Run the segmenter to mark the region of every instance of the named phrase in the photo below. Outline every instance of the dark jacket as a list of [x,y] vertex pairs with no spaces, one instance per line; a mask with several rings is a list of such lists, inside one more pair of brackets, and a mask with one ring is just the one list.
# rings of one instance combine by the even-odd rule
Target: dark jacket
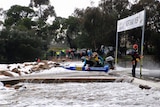
[[133,49],[132,54],[131,52],[132,60],[132,61],[136,61],[137,63],[137,58],[140,59],[140,54],[139,56],[138,50]]

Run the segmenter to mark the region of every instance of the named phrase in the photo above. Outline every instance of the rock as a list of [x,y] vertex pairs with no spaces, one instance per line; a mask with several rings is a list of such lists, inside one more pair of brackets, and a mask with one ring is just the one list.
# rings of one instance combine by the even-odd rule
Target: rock
[[11,84],[5,84],[5,87],[11,88]]
[[14,85],[12,86],[13,88],[18,90],[21,89],[26,89],[26,86],[19,84]]
[[11,70],[13,71],[11,72],[18,73],[20,76],[21,74],[21,72],[17,69],[19,68],[15,68]]
[[123,82],[124,78],[120,78],[122,77],[118,78],[114,81],[117,82]]
[[147,85],[141,85],[140,83],[139,88],[144,89],[150,89],[152,88]]
[[61,65],[58,63],[54,63],[53,66],[55,67],[59,67]]
[[33,71],[39,71],[41,69],[37,66],[33,66],[31,69],[31,71],[35,72]]
[[128,77],[124,78],[125,79],[121,82],[125,82],[132,83],[134,79],[133,77]]
[[49,68],[48,64],[43,64],[45,65],[41,64],[39,66],[40,69],[49,69]]
[[0,74],[6,76],[13,77],[15,76],[7,71],[0,71]]

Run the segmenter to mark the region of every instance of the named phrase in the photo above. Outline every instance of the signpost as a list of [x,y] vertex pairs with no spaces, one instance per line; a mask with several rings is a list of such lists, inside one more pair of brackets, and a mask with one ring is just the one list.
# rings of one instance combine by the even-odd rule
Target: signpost
[[[115,65],[117,65],[117,61],[118,49],[118,32],[120,32],[128,30],[139,27],[142,27],[142,33],[141,48],[141,56],[143,56],[143,50],[144,38],[145,22],[145,14],[146,14],[145,10],[142,11],[136,14],[120,20],[118,20],[117,25],[116,41],[116,46],[115,61]],[[142,66],[143,64],[141,59],[140,66],[140,78],[142,75]]]

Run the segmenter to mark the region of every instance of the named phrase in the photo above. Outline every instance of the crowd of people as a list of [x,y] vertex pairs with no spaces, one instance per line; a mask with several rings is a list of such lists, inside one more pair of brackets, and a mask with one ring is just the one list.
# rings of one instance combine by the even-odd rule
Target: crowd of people
[[[86,56],[82,56],[81,58],[82,62],[84,62],[83,68],[84,67],[92,67],[90,66],[95,67],[102,67],[106,65],[107,63],[109,65],[110,69],[114,69],[114,63],[113,65],[114,61],[114,58],[111,56],[109,56],[105,58],[104,51],[105,50],[100,50],[100,54],[97,52],[92,52],[92,50],[91,49],[87,49],[87,55]],[[101,49],[103,48],[102,46]]]
[[57,51],[53,50],[50,50],[46,55],[46,59],[50,60],[59,59],[75,59],[80,58],[80,54],[78,54],[76,49],[72,48],[74,49],[67,49],[55,50]]
[[[110,68],[110,69],[114,69],[114,57],[112,55],[114,54],[110,55],[108,55],[105,59],[103,55],[104,55],[104,46],[102,45],[100,49],[100,54],[96,52],[93,52],[93,54],[91,49],[88,49],[87,52],[87,56],[82,56],[81,59],[83,63],[84,61],[84,63],[83,67],[87,67],[85,66],[91,67],[89,66],[98,67],[102,67],[106,64],[108,64]],[[132,76],[135,77],[136,77],[136,70],[137,64],[141,59],[142,58],[144,57],[142,56],[138,53],[138,48],[139,48],[137,44],[134,44],[132,50],[129,54],[130,55],[132,59],[131,58],[132,66]]]
[[[50,55],[48,55],[47,59],[51,60],[54,59],[63,59],[68,60],[66,59],[77,60],[75,59],[80,60],[84,63],[83,67],[102,67],[106,65],[107,64],[109,65],[110,69],[114,69],[115,68],[114,63],[114,51],[113,49],[109,49],[109,52],[108,50],[106,54],[106,50],[104,46],[105,45],[101,45],[101,47],[97,50],[92,51],[92,49],[84,49],[86,48],[82,49],[66,49],[68,50],[63,49],[58,51],[50,51]],[[139,45],[135,44],[134,43],[132,51],[127,55],[130,55],[132,59],[131,62],[132,60],[132,76],[135,77],[136,77],[136,72],[135,74],[136,70],[137,64],[142,57],[139,55],[138,50],[138,46]]]
[[[114,58],[112,58],[112,61],[108,61],[108,59],[106,62],[107,53],[106,55],[106,50],[103,44],[99,49],[96,50],[95,48],[94,52],[92,49],[89,48],[77,49],[72,48],[74,49],[63,49],[56,51],[52,51],[54,50],[49,51],[47,55],[46,54],[46,59],[51,60],[82,60],[82,61],[84,64],[84,66],[102,67],[103,66],[107,63],[110,65],[111,65],[112,70],[114,67],[114,63],[113,65]],[[111,56],[110,51],[107,51],[109,56],[112,57],[115,55],[113,55]]]

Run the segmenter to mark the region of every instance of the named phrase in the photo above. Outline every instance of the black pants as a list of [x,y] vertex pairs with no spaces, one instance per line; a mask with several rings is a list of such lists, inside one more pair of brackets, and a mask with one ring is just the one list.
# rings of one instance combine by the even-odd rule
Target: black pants
[[89,60],[86,60],[86,65],[87,63],[89,67],[94,66],[94,62]]
[[132,62],[132,76],[135,77],[136,77],[136,70],[137,62],[138,61],[134,60]]

